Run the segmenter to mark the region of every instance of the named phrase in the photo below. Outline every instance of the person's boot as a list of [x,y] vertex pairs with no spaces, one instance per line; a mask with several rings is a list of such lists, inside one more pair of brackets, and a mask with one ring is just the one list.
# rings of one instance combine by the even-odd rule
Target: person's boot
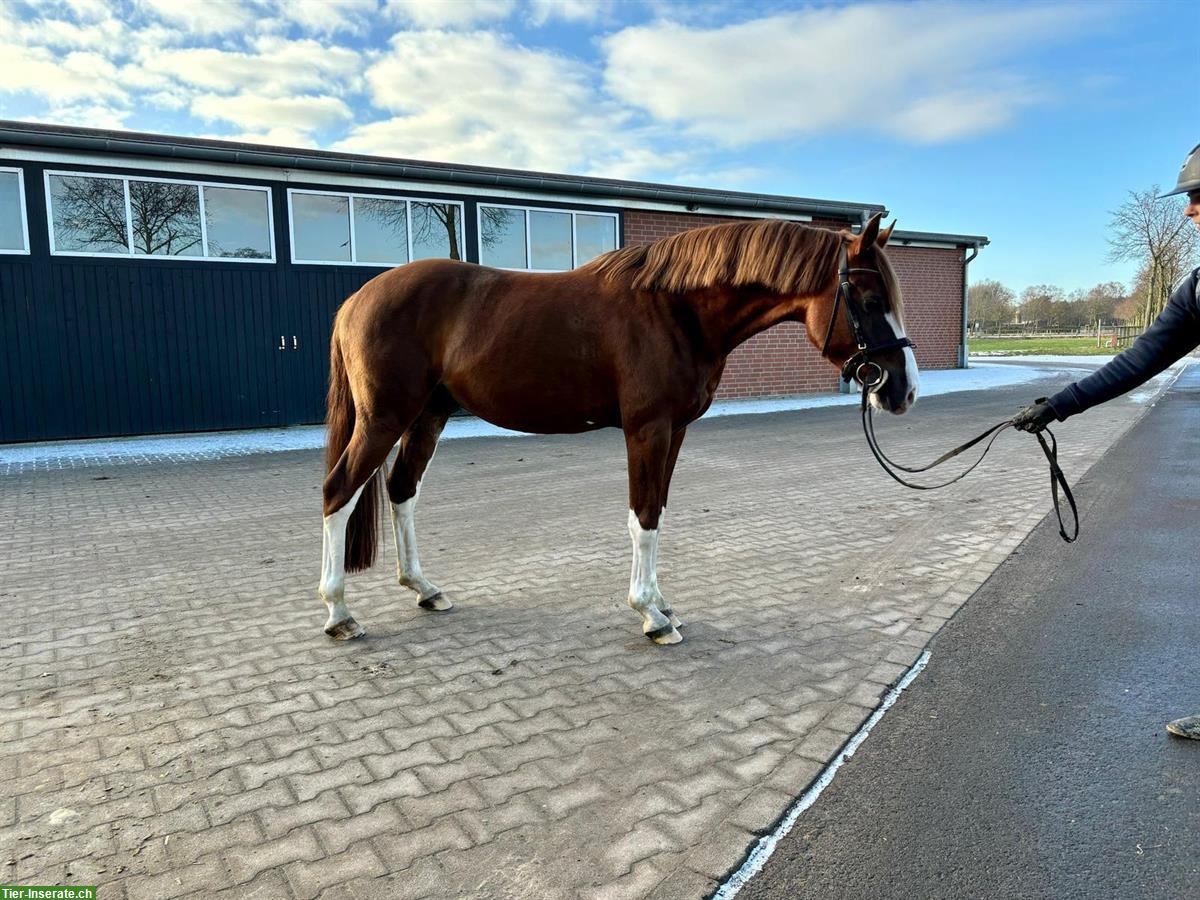
[[1168,723],[1166,726],[1167,731],[1176,736],[1189,739],[1200,740],[1200,714],[1177,719]]

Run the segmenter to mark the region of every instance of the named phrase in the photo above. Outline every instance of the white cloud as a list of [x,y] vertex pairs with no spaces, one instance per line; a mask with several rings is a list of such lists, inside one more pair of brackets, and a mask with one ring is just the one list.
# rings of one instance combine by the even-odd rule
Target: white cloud
[[[120,6],[101,0],[61,0],[52,5],[8,7],[0,0],[0,50],[6,63],[0,93],[36,98],[54,115],[116,126],[145,110],[184,113],[161,118],[182,132],[202,121],[205,129],[236,131],[239,139],[310,146],[316,133],[344,135],[337,148],[406,157],[620,177],[733,184],[763,177],[737,160],[720,161],[715,152],[731,146],[823,133],[876,131],[916,142],[948,141],[1003,127],[1027,104],[1047,99],[1027,78],[1008,74],[1027,47],[1088,19],[1077,7],[953,5],[942,1],[817,6],[726,25],[730,7],[720,4],[667,5],[654,23],[621,30],[601,41],[604,68],[565,53],[521,45],[494,24],[502,18],[537,26],[554,20],[593,24],[627,11],[612,0],[255,0],[128,0]],[[381,50],[381,32],[402,27]]]
[[378,16],[378,0],[277,0],[278,5],[271,7],[270,14],[297,25],[305,32],[323,35],[331,35],[341,32],[355,34],[364,33],[370,26],[372,20]]
[[345,47],[332,46],[309,39],[290,41],[272,37],[258,39],[250,51],[231,51],[206,47],[143,51],[139,61],[140,75],[147,84],[156,84],[165,88],[173,84],[186,88],[229,93],[245,91],[274,96],[286,96],[298,93],[317,92],[333,94],[352,89],[356,84],[362,62],[358,52]]
[[135,8],[144,15],[157,18],[162,21],[194,35],[218,35],[242,32],[254,25],[258,17],[256,10],[245,0],[167,0],[135,0]]
[[231,96],[204,94],[195,97],[190,105],[192,113],[202,119],[227,121],[243,129],[286,129],[296,135],[337,125],[352,118],[353,112],[341,99],[325,96],[269,97],[252,94]]
[[189,106],[189,98],[185,93],[169,90],[163,90],[145,94],[141,98],[153,106],[163,109],[174,110],[181,110]]
[[62,5],[78,18],[94,21],[101,21],[110,18],[112,4],[103,0],[63,0]]
[[[220,32],[247,25],[250,14],[262,14],[267,0],[224,1],[213,5],[157,0],[139,0],[126,22],[113,19],[106,4],[80,0],[43,7],[5,8],[0,0],[0,58],[5,59],[5,76],[0,81],[0,95],[27,95],[45,102],[40,119],[119,128],[139,108],[186,111],[206,122],[222,121],[245,131],[245,138],[310,145],[312,131],[344,125],[354,115],[343,97],[361,89],[362,56],[343,42],[310,37],[292,40],[246,27],[246,34],[220,36]],[[297,27],[303,32],[342,31],[353,26],[355,15],[378,14],[377,0],[312,1],[281,5],[269,30]]]
[[61,125],[68,125],[115,130],[127,129],[126,123],[130,115],[130,111],[101,104],[80,103],[51,107],[44,117],[39,117],[39,120]]
[[896,111],[889,120],[890,130],[916,143],[938,143],[995,130],[1011,122],[1019,109],[1040,100],[1038,93],[1031,88],[1021,87],[1008,92],[949,91],[916,99],[904,108]]
[[672,142],[672,149],[666,149],[661,139],[630,140],[615,136],[610,142],[599,142],[591,148],[592,154],[580,168],[581,174],[614,179],[668,181],[680,184],[690,184],[688,171],[697,164],[697,154],[692,147]]
[[576,22],[594,22],[611,9],[611,0],[529,0],[527,17],[532,24],[540,26],[553,19]]
[[31,48],[54,48],[61,51],[88,49],[110,56],[114,48],[120,48],[128,30],[122,22],[112,16],[105,6],[88,6],[77,10],[63,4],[20,7],[0,1],[0,42],[18,44]]
[[1003,126],[1022,107],[1041,98],[1022,81],[998,75],[999,66],[1030,45],[1078,29],[1086,13],[1074,6],[991,7],[934,3],[872,4],[813,8],[715,28],[691,27],[666,21],[622,30],[602,42],[607,56],[606,85],[614,96],[663,122],[682,124],[694,135],[733,145],[829,131],[872,130],[919,142],[950,140]]
[[59,19],[43,19],[27,25],[21,29],[21,36],[24,41],[50,47],[59,47],[75,49],[89,49],[102,51],[121,39],[123,29],[116,20],[110,19],[86,25],[82,25]]
[[390,118],[358,125],[340,145],[340,149],[405,157],[525,168],[559,170],[618,163],[638,147],[639,136],[625,130],[628,116],[623,109],[600,96],[594,86],[595,74],[579,61],[540,50],[524,48],[493,32],[403,32],[393,37],[389,52],[368,69],[366,78],[374,105],[395,114]]
[[0,84],[0,91],[7,93],[27,93],[44,99],[53,104],[63,104],[78,101],[125,101],[129,95],[116,81],[117,69],[107,60],[98,54],[80,51],[59,55],[43,47],[31,47],[14,44],[0,44],[0,59],[4,60],[5,73]]
[[515,5],[513,0],[384,0],[385,11],[391,16],[411,23],[421,28],[466,27],[478,22],[505,19],[512,13]]
[[719,189],[738,190],[754,189],[747,187],[768,179],[771,173],[762,167],[750,165],[730,165],[691,170],[684,168],[677,169],[674,177],[679,184]]
[[277,126],[261,131],[254,131],[237,134],[203,135],[214,139],[288,147],[317,147],[308,133],[284,126]]

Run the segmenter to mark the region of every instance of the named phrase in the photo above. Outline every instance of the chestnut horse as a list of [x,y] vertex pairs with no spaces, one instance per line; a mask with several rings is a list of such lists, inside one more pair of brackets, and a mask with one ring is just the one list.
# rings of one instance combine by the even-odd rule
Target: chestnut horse
[[[325,633],[340,641],[364,634],[344,601],[344,573],[366,569],[374,562],[384,466],[397,441],[400,449],[386,481],[397,553],[399,583],[417,593],[421,608],[447,610],[452,602],[421,572],[413,521],[421,481],[449,415],[460,408],[504,428],[537,433],[578,433],[611,426],[623,429],[627,449],[633,566],[627,603],[641,615],[644,634],[659,645],[680,642],[679,621],[656,583],[657,543],[671,478],[687,427],[709,409],[729,353],[753,335],[784,320],[803,322],[809,339],[836,366],[869,347],[876,372],[869,399],[875,407],[901,414],[917,399],[917,368],[903,331],[899,288],[883,251],[892,228],[881,232],[877,215],[856,235],[772,220],[716,225],[609,252],[575,270],[551,274],[520,273],[449,260],[424,260],[392,269],[371,280],[341,305],[332,332],[320,594],[329,610]],[[846,293],[846,315],[840,315],[834,299]]]

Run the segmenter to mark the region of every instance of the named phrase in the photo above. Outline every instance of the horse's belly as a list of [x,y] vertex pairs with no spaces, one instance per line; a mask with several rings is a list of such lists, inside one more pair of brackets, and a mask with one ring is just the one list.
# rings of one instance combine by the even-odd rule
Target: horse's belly
[[462,404],[467,411],[496,426],[522,432],[545,434],[564,434],[579,433],[620,424],[619,417],[595,413],[590,418],[588,414],[573,410],[525,411],[491,405],[472,404],[468,402]]
[[497,426],[513,430],[536,433],[577,433],[620,424],[620,417],[614,393],[603,389],[600,384],[575,380],[545,380],[507,379],[500,375],[481,379],[462,377],[446,379],[446,385],[460,405],[469,412]]

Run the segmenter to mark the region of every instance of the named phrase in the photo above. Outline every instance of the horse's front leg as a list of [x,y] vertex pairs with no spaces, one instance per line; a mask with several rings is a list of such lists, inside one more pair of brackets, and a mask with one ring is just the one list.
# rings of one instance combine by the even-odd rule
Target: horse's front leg
[[[660,533],[664,526],[666,509],[670,485],[677,460],[686,432],[686,426],[673,432],[669,446],[662,490],[662,508],[660,514],[658,529]],[[669,620],[671,624],[677,628],[683,627],[683,623],[674,613],[669,603],[655,584],[655,605]]]
[[625,433],[628,459],[630,506],[628,524],[633,550],[633,561],[627,603],[643,617],[643,633],[657,644],[673,644],[683,640],[672,621],[669,607],[658,588],[656,571],[659,528],[663,508],[672,435],[670,424],[666,422],[652,422],[637,428],[627,428]]

